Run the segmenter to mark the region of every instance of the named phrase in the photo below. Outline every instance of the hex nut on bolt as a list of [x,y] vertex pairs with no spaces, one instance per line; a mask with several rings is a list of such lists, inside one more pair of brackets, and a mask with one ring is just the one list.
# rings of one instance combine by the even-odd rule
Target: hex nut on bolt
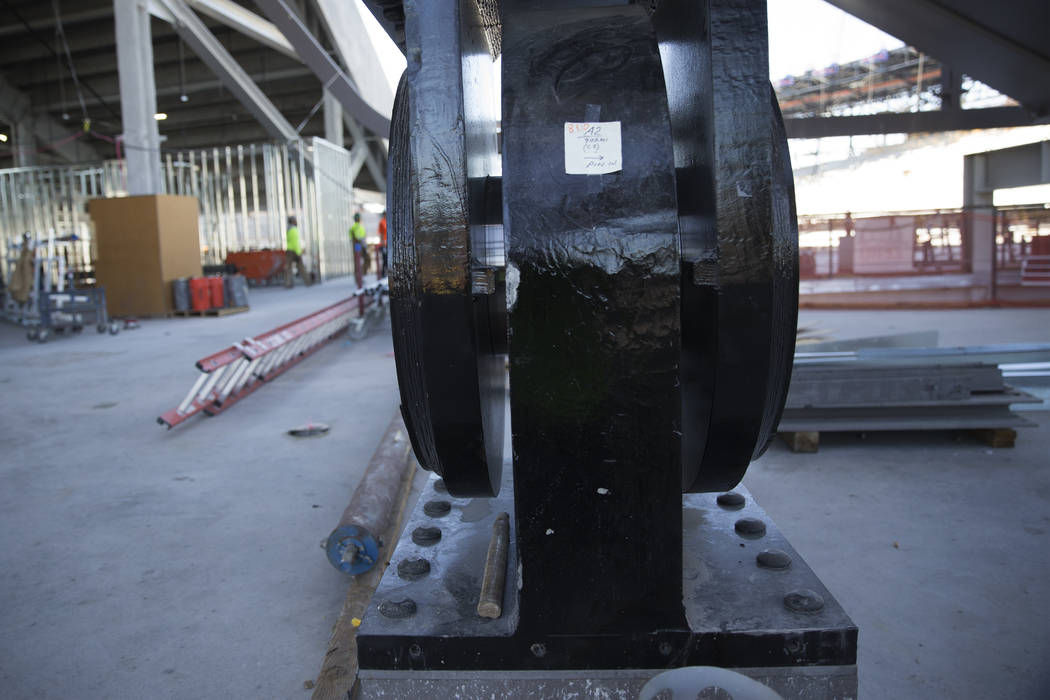
[[415,615],[417,611],[417,606],[414,600],[408,598],[398,601],[385,600],[380,604],[378,610],[384,616],[389,618],[398,619],[410,617]]
[[397,568],[398,575],[402,580],[412,581],[420,579],[424,577],[430,572],[431,568],[429,561],[422,558],[409,558],[399,562]]
[[544,644],[540,643],[535,643],[530,646],[530,650],[535,657],[540,658],[544,657],[546,654],[546,648]]
[[759,553],[756,557],[756,562],[759,567],[770,569],[785,569],[791,566],[792,558],[785,552],[778,549],[767,549]]
[[742,518],[736,521],[734,528],[737,533],[742,536],[756,538],[763,536],[766,532],[766,525],[762,520],[755,518]]
[[742,494],[735,492],[728,492],[717,495],[716,501],[718,505],[728,509],[737,509],[742,508],[745,504],[745,499]]
[[431,546],[437,543],[441,538],[441,530],[437,527],[416,527],[412,533],[412,541],[419,546]]
[[810,614],[816,613],[823,609],[825,604],[822,596],[816,592],[810,589],[801,588],[789,592],[784,598],[784,604],[787,609],[797,613]]
[[423,510],[427,516],[437,518],[447,516],[451,510],[451,503],[446,500],[431,500],[424,503]]

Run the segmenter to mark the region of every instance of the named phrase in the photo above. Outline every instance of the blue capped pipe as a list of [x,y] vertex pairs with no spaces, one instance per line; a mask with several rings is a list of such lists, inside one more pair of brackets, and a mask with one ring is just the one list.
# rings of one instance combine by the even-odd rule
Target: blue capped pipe
[[347,574],[356,575],[368,572],[378,559],[379,544],[376,539],[366,528],[351,524],[339,525],[329,536],[326,543],[326,554],[329,561],[335,568]]
[[406,477],[414,467],[414,460],[410,460],[410,443],[400,413],[396,413],[389,425],[349,503],[338,523],[326,540],[322,542],[329,563],[341,572],[351,575],[360,575],[370,570],[379,559],[379,550],[383,543],[381,537],[389,525],[391,515],[395,509]]

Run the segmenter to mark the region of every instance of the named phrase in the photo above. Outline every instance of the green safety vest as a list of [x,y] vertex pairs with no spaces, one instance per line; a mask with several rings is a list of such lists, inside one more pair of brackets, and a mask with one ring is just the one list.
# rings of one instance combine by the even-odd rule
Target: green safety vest
[[303,249],[300,240],[299,231],[296,226],[292,226],[287,230],[286,237],[286,250],[296,253],[298,255],[302,255]]
[[355,222],[351,227],[349,232],[352,240],[357,241],[363,241],[367,235],[364,226],[359,222]]

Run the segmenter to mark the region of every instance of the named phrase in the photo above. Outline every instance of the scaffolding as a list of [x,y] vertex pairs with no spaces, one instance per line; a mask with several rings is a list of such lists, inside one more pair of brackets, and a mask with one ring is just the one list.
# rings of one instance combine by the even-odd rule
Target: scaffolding
[[[943,108],[944,82],[954,79],[939,61],[908,45],[890,50],[883,50],[866,58],[842,64],[832,64],[820,70],[811,70],[801,75],[786,76],[775,81],[775,91],[785,118],[840,116],[866,114],[885,111],[931,111]],[[1016,105],[1015,101],[968,77],[959,76],[961,93],[959,97],[963,108],[994,105]]]

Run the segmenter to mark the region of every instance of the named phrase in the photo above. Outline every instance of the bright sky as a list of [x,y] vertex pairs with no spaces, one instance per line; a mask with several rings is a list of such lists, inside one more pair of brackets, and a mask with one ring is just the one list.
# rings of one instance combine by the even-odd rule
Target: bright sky
[[789,75],[800,75],[811,69],[820,69],[832,63],[845,63],[870,56],[881,50],[899,47],[904,43],[822,0],[767,0],[769,32],[770,75],[773,80]]
[[376,19],[369,9],[364,6],[363,0],[356,0],[359,11],[363,18],[366,30],[379,56],[384,73],[392,87],[396,92],[396,87],[402,73],[406,66],[406,59]]
[[[961,141],[950,147],[943,145],[913,154],[902,153],[889,160],[878,178],[869,177],[875,167],[838,169],[828,179],[818,175],[801,177],[796,183],[800,213],[856,211],[959,206],[961,202],[962,154],[1012,145],[999,139],[982,142]],[[811,69],[820,69],[834,63],[846,63],[901,46],[902,42],[822,0],[767,0],[769,32],[770,76],[774,81],[787,75],[800,75]],[[863,151],[866,145],[887,145],[887,137],[842,138],[792,142],[792,158],[797,166],[850,158],[854,150]],[[362,5],[368,30],[382,58],[384,71],[394,86],[406,64],[404,58]],[[1050,186],[1041,186],[1040,193],[1017,193],[1020,201],[1050,201]],[[1027,130],[1015,130],[1018,134],[1005,136],[1023,143],[1047,136]],[[930,183],[943,183],[941,189],[931,188]],[[886,183],[896,183],[897,189],[890,188]]]
[[[891,49],[902,45],[901,41],[886,34],[821,0],[767,0],[769,23],[770,77],[775,80],[789,74],[798,75],[810,69],[820,69],[832,63],[844,63],[869,56],[883,49]],[[389,81],[395,86],[406,61],[360,0],[356,0],[366,21],[366,27],[380,54]]]

